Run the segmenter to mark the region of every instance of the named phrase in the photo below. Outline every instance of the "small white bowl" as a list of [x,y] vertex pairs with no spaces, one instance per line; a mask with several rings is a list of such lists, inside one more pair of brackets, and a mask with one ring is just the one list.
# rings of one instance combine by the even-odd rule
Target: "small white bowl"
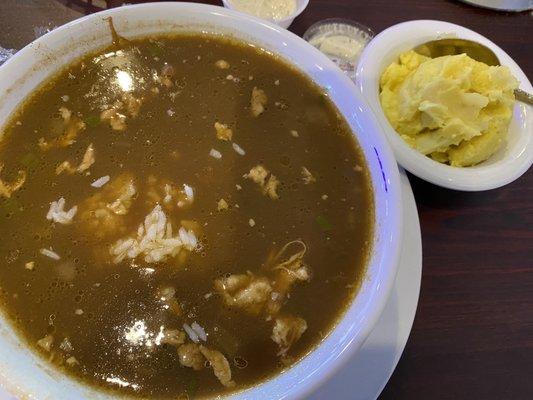
[[482,35],[461,26],[446,22],[430,20],[420,20],[402,23],[391,27],[376,36],[364,50],[359,61],[356,77],[356,83],[376,116],[392,147],[399,164],[418,177],[437,185],[452,189],[467,191],[479,191],[497,188],[514,181],[529,169],[533,162],[533,107],[516,101],[506,145],[487,160],[475,166],[462,168],[454,167],[437,162],[413,149],[398,135],[385,116],[379,100],[379,82],[382,73],[387,66],[397,59],[400,54],[430,40],[453,37],[473,40],[491,48],[500,60],[501,64],[507,66],[511,72],[520,82],[520,88],[529,92],[533,91],[531,84],[522,70],[503,50]]
[[[291,25],[295,18],[301,14],[305,9],[308,6],[309,0],[296,0],[297,5],[295,10],[292,14],[285,18],[280,20],[266,19],[266,20],[275,24],[285,29],[286,29]],[[226,8],[240,12],[244,12],[237,7],[233,4],[232,0],[222,0],[222,2]]]

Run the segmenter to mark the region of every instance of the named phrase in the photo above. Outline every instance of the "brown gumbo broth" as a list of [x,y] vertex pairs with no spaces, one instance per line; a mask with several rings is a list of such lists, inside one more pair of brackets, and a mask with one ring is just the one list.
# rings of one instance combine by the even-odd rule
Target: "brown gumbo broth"
[[0,152],[0,299],[3,309],[30,346],[55,365],[88,384],[126,394],[167,398],[212,396],[250,387],[282,371],[309,352],[328,334],[358,288],[363,275],[372,237],[373,206],[370,180],[363,157],[346,122],[319,88],[296,70],[266,52],[217,37],[181,35],[125,42],[84,58],[53,78],[29,99],[4,129]]

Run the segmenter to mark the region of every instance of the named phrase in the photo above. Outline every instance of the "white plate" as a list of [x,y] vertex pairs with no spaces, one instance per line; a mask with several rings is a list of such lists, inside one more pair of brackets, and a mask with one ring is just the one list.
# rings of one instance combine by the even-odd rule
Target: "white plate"
[[422,269],[422,254],[421,233],[416,205],[413,193],[405,171],[400,170],[403,201],[404,234],[398,272],[393,290],[386,306],[377,324],[363,345],[353,357],[336,375],[313,394],[308,400],[321,400],[325,399],[344,400],[371,400],[377,398],[387,383],[395,368],[406,345],[416,312],[420,289]]
[[[405,347],[413,322],[417,306],[420,288],[422,265],[422,251],[420,227],[416,205],[413,193],[405,171],[400,170],[401,186],[403,199],[404,237],[397,276],[391,295],[377,324],[361,348],[349,362],[329,381],[310,396],[309,400],[333,399],[338,400],[369,400],[377,398],[385,386],[393,372]],[[0,387],[0,400],[15,400],[6,392]]]
[[[398,272],[392,293],[376,326],[361,348],[349,362],[330,380],[310,396],[308,400],[321,400],[325,399],[346,400],[371,400],[377,398],[387,383],[395,368],[406,345],[416,312],[420,288],[422,268],[422,251],[420,227],[416,205],[413,193],[405,171],[400,170],[403,201],[404,233]],[[0,388],[0,400],[15,400],[13,398]]]

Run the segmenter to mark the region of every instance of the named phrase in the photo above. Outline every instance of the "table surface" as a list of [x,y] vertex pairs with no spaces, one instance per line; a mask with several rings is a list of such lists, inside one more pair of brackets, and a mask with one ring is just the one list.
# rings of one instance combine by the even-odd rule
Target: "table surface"
[[[533,171],[529,172],[505,188],[479,193],[465,193],[446,190],[409,176],[418,206],[423,238],[424,265],[419,306],[409,342],[395,372],[379,399],[443,399],[526,400],[533,399]],[[314,22],[328,17],[341,17],[353,19],[370,27],[377,33],[398,22],[416,19],[439,19],[459,24],[483,34],[504,49],[521,67],[529,78],[533,78],[533,17],[531,13],[503,13],[476,8],[451,0],[311,0],[308,9],[292,25],[291,30],[300,35]],[[64,7],[68,0],[1,0],[0,5],[0,46],[18,49],[35,38],[34,27],[50,28],[80,16],[84,10],[76,6]],[[214,0],[204,3],[221,4]]]

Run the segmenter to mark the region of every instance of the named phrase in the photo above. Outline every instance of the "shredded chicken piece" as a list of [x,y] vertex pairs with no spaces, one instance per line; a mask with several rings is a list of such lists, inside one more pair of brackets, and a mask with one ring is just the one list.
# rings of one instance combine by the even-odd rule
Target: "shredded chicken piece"
[[91,234],[100,239],[114,235],[125,233],[125,225],[122,216],[128,213],[137,192],[137,190],[131,175],[127,173],[124,173],[115,178],[96,194],[83,201],[79,206],[79,218],[81,222],[80,226]]
[[113,130],[121,131],[125,130],[127,126],[126,123],[126,116],[120,113],[114,108],[110,108],[101,112],[100,117],[101,121],[108,121],[110,125]]
[[61,173],[66,172],[70,174],[74,174],[76,172],[76,168],[72,167],[71,163],[68,161],[63,161],[62,163],[57,166],[55,171],[56,175],[60,175]]
[[73,356],[70,357],[66,359],[66,364],[70,367],[72,367],[79,364],[78,360]]
[[222,59],[215,62],[215,66],[220,69],[228,69],[230,68],[230,64],[226,61]]
[[[307,247],[303,241],[298,239],[287,243],[282,247],[282,249],[269,260],[267,262],[268,265],[276,264],[271,268],[274,270],[284,270],[293,273],[291,276],[296,277],[302,277],[301,281],[302,280],[308,280],[308,275],[302,272],[296,272],[301,270],[301,268],[306,266],[303,263],[303,257],[307,251]],[[293,254],[284,261],[279,261],[284,257],[291,247],[295,247],[293,246],[298,246],[302,248]]]
[[93,165],[95,161],[93,144],[91,143],[87,148],[85,152],[82,160],[78,167],[73,167],[69,161],[65,161],[58,165],[56,169],[56,175],[60,175],[61,173],[66,172],[70,174],[78,173],[82,173],[89,169]]
[[214,126],[216,131],[216,135],[219,140],[227,141],[231,141],[232,140],[233,132],[226,124],[218,123],[220,122],[215,122]]
[[126,120],[127,118],[125,114],[127,113],[130,117],[134,118],[138,116],[143,100],[142,98],[138,98],[129,93],[124,93],[121,100],[117,100],[100,114],[100,120],[108,122],[113,130],[122,131],[127,128]]
[[175,297],[176,290],[172,287],[163,287],[158,289],[157,294],[159,299],[164,305],[166,310],[167,309],[177,316],[182,316],[183,312],[181,305]]
[[224,387],[231,387],[235,386],[235,382],[231,379],[232,377],[231,369],[229,363],[224,355],[220,352],[195,343],[189,343],[180,346],[177,350],[180,364],[184,366],[198,371],[203,369],[205,366],[205,361],[207,360],[213,369],[214,374]]
[[86,128],[85,124],[80,118],[73,116],[71,111],[64,107],[60,107],[59,111],[63,119],[64,126],[63,133],[49,142],[43,138],[40,138],[38,144],[41,150],[48,150],[55,147],[67,147],[71,145],[75,142],[78,135],[81,132]]
[[272,339],[280,348],[278,355],[284,356],[293,344],[300,339],[303,334],[307,329],[307,322],[302,318],[288,315],[277,317],[275,320],[271,337]]
[[85,151],[82,161],[78,167],[77,168],[77,172],[81,173],[85,171],[91,167],[94,163],[95,161],[94,152],[94,148],[92,144],[92,142]]
[[180,362],[183,366],[191,368],[195,370],[200,370],[204,368],[205,360],[207,360],[212,368],[216,377],[224,386],[229,387],[235,386],[235,382],[231,380],[232,375],[229,363],[224,355],[219,351],[210,349],[202,345],[194,344],[186,344],[178,347],[178,354]]
[[137,98],[135,97],[130,93],[127,92],[123,94],[122,98],[124,105],[125,103],[126,110],[130,116],[134,118],[138,116],[142,102],[142,98]]
[[277,193],[277,189],[280,183],[278,179],[272,174],[271,174],[268,179],[267,183],[266,184],[263,188],[263,193],[269,196],[271,199],[275,200],[279,198],[278,194]]
[[136,189],[133,181],[129,181],[124,187],[123,185],[122,191],[117,199],[111,203],[108,203],[106,207],[110,210],[117,215],[124,215],[128,212],[132,202],[133,197],[137,194]]
[[46,351],[50,351],[54,341],[54,339],[53,335],[46,335],[46,336],[42,338],[37,341],[37,344]]
[[[308,268],[303,262],[303,258],[307,250],[305,243],[299,239],[286,244],[272,259],[267,261],[267,268],[270,267],[275,273],[275,277],[273,283],[273,292],[277,293],[276,297],[271,297],[267,305],[266,310],[269,315],[276,315],[281,308],[288,294],[294,283],[298,281],[307,281],[311,278]],[[283,258],[289,250],[295,246],[301,246],[301,249],[284,260]]]
[[303,180],[306,185],[316,182],[316,179],[306,167],[302,167],[301,171],[302,177]]
[[258,315],[264,309],[265,305],[270,298],[272,288],[267,278],[244,274],[235,274],[228,277],[215,280],[214,286],[217,292],[222,295],[225,302],[228,306],[240,308],[253,315]]
[[[10,198],[12,194],[20,189],[24,185],[26,178],[26,172],[23,170],[19,170],[17,176],[13,182],[8,183],[0,179],[0,195],[6,198]],[[2,172],[4,165],[0,162],[0,173]]]
[[251,100],[250,102],[252,115],[256,117],[260,115],[265,111],[265,107],[268,100],[265,92],[261,89],[256,88],[258,87],[254,87],[252,91]]
[[161,72],[161,83],[167,87],[169,88],[173,86],[173,83],[172,78],[174,77],[175,73],[174,69],[171,65],[167,64],[166,64],[162,67]]
[[176,256],[182,248],[191,251],[195,249],[198,243],[196,237],[192,231],[188,231],[183,227],[179,229],[178,235],[174,236],[172,226],[159,204],[145,217],[144,223],[139,225],[136,237],[129,237],[120,239],[111,246],[110,253],[113,257],[113,262],[118,263],[122,261],[126,258],[133,259],[140,255],[144,255],[144,261],[148,263],[156,263],[164,261],[170,257]]
[[262,187],[264,187],[266,179],[269,175],[269,171],[265,169],[262,165],[257,165],[250,170],[249,173],[244,175],[245,178],[249,179],[258,184]]
[[43,138],[45,137],[40,137],[38,141],[38,145],[41,150],[45,151],[53,147],[50,143]]
[[227,202],[222,198],[218,201],[217,206],[218,211],[220,211],[227,210],[229,207]]
[[173,329],[164,329],[163,333],[163,337],[161,340],[161,344],[168,344],[173,346],[177,346],[181,345],[185,343],[186,336],[184,332],[179,330]]
[[66,124],[67,123],[69,122],[72,115],[72,112],[68,109],[65,107],[60,107],[59,110],[60,114]]
[[268,195],[271,199],[275,200],[279,198],[277,193],[277,189],[280,183],[276,176],[269,172],[266,168],[261,165],[257,165],[250,170],[249,173],[244,175],[244,178],[249,179],[258,184],[261,188],[264,195]]
[[217,379],[221,382],[223,386],[228,387],[235,387],[235,382],[231,380],[232,376],[231,369],[229,363],[224,355],[220,352],[216,350],[208,349],[207,347],[200,345],[200,350],[203,355],[209,362]]
[[205,363],[205,359],[200,349],[199,345],[190,343],[179,346],[177,350],[180,364],[186,367],[192,368],[197,371],[203,369]]
[[67,225],[72,223],[73,217],[76,215],[78,208],[77,206],[73,206],[70,210],[66,211],[64,210],[65,204],[65,200],[62,196],[58,201],[54,201],[50,204],[50,208],[46,216],[46,219],[60,224]]

